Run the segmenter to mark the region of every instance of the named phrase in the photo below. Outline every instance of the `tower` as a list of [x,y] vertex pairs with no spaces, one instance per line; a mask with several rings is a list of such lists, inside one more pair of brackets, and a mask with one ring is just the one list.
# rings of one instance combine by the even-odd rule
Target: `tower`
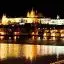
[[60,17],[61,16],[57,15],[57,19],[60,19]]
[[2,23],[4,26],[7,22],[7,19],[5,14],[3,14],[2,19]]

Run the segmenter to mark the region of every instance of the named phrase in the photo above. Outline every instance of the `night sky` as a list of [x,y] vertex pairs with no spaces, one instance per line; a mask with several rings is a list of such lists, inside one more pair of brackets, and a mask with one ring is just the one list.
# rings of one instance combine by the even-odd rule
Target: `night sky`
[[1,3],[0,6],[0,15],[1,17],[3,13],[7,15],[8,16],[13,17],[17,16],[15,17],[26,16],[27,11],[32,9],[33,7],[35,11],[36,10],[39,12],[37,13],[42,13],[43,15],[43,16],[47,17],[56,18],[57,14],[61,17],[59,18],[64,18],[64,2],[55,0],[41,0],[43,1],[37,0],[39,1],[35,0],[29,0],[31,1],[25,0],[20,0],[22,1],[16,0],[18,1],[6,1],[8,2],[4,1],[4,3],[2,2],[0,2]]

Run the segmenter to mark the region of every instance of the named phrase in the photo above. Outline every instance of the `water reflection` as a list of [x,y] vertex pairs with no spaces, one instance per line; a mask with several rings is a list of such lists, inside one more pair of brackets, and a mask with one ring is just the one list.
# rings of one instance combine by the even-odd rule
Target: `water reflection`
[[18,57],[22,58],[20,57],[26,57],[26,59],[29,59],[27,58],[32,59],[38,56],[50,55],[57,54],[55,55],[59,56],[59,54],[64,54],[64,46],[57,46],[43,45],[37,45],[23,44],[5,44],[1,43],[0,46],[0,58],[1,60],[11,57],[20,58]]

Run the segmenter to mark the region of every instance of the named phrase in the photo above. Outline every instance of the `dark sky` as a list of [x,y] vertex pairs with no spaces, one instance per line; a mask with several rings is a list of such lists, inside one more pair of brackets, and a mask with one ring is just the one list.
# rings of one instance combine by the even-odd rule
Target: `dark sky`
[[41,0],[43,1],[37,0],[29,0],[31,1],[25,0],[20,0],[22,1],[16,0],[18,1],[6,1],[8,2],[4,1],[4,3],[2,2],[0,2],[1,3],[0,6],[0,14],[1,16],[4,12],[7,16],[15,17],[14,16],[20,17],[18,16],[26,16],[27,11],[32,9],[32,7],[39,12],[40,12],[46,17],[56,18],[57,14],[60,15],[61,18],[64,18],[64,2],[57,0],[59,1],[55,0]]

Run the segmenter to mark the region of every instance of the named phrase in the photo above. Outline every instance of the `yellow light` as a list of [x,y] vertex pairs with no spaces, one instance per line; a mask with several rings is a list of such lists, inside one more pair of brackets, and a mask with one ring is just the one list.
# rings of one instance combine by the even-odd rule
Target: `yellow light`
[[58,33],[56,33],[56,36],[60,36],[60,34]]
[[58,31],[59,30],[53,29],[55,30],[50,30],[51,33],[54,33]]
[[28,11],[27,16],[28,17],[30,17],[30,13]]
[[14,32],[14,35],[19,35],[21,33],[17,32]]
[[8,47],[7,49],[7,44],[0,44],[0,58],[3,59],[7,58],[7,54],[8,52],[7,51]]
[[63,37],[64,35],[64,33],[61,33],[61,37]]
[[32,10],[29,14],[29,12],[27,13],[27,17],[31,17],[31,18],[35,17],[35,12],[33,10],[32,8]]
[[38,31],[34,34],[37,35],[38,35]]
[[34,35],[34,32],[32,32],[32,35]]
[[14,57],[19,57],[20,55],[19,54],[20,50],[19,47],[20,49],[20,44],[14,44]]
[[3,40],[4,38],[4,36],[0,36],[0,39]]
[[5,25],[7,24],[7,20],[6,15],[3,15],[2,20],[2,24]]
[[14,40],[16,40],[17,36],[14,36]]
[[[17,22],[15,23],[21,22],[21,18],[7,18],[6,15],[3,15],[2,20],[2,24],[5,25],[9,25],[7,24],[12,23]],[[10,22],[9,23],[9,21],[10,21]]]
[[37,22],[37,17],[38,17],[35,13],[33,9],[32,8],[31,12],[28,12],[27,15],[28,18],[27,19],[28,23],[33,23]]
[[14,57],[14,44],[8,44],[8,57]]
[[40,40],[40,37],[38,37],[37,40]]
[[43,36],[46,36],[48,34],[44,33]]
[[55,36],[55,33],[51,33],[51,36]]
[[33,52],[37,51],[33,49],[35,49],[34,46],[35,45],[24,45],[24,54],[27,59],[28,59],[28,58],[32,60],[35,55],[35,53]]
[[0,32],[1,35],[5,35],[5,32]]
[[44,32],[49,32],[49,30],[45,30]]
[[64,30],[60,30],[61,36],[64,36]]
[[60,39],[64,41],[64,38],[62,38]]

